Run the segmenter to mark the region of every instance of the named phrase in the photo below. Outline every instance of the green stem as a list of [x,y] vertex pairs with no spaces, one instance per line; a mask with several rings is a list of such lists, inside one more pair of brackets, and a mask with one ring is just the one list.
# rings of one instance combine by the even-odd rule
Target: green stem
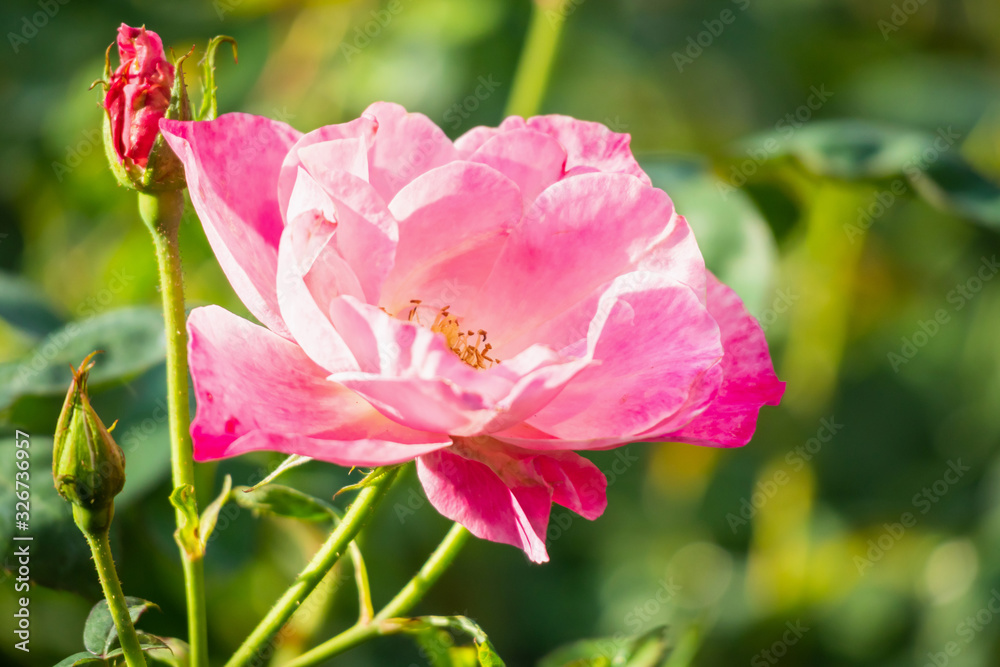
[[[193,451],[189,433],[190,425],[184,295],[180,253],[178,245],[178,233],[184,206],[184,195],[180,189],[155,195],[139,194],[140,213],[152,235],[158,264],[166,338],[166,360],[172,479],[173,488],[185,485],[195,486]],[[208,667],[208,655],[203,562],[200,554],[193,554],[181,549],[188,623],[188,642],[190,646],[191,667]],[[183,514],[177,509],[175,516],[178,527],[184,522]]]
[[381,622],[407,613],[415,604],[419,602],[433,585],[449,567],[467,540],[469,532],[456,522],[419,571],[371,621],[366,623],[358,623],[336,636],[287,663],[283,667],[307,667],[321,662],[382,634],[392,634],[391,630],[387,632],[381,628]]
[[271,654],[273,647],[269,646],[273,637],[337,562],[353,540],[364,526],[399,474],[400,467],[387,468],[384,474],[372,476],[372,482],[363,488],[327,540],[313,558],[300,573],[292,585],[282,596],[227,663],[225,667],[240,667],[252,662],[258,664],[255,658]]
[[366,565],[359,547],[356,541],[352,541],[349,545],[350,556],[352,561],[359,601],[359,622],[363,623],[371,620],[374,616],[369,579]]
[[564,0],[536,0],[532,6],[532,12],[527,37],[519,60],[505,114],[527,117],[538,113],[546,89],[565,20],[565,9],[568,3]]
[[108,533],[106,529],[102,531],[84,533],[91,550],[104,594],[115,625],[126,662],[129,667],[145,667],[146,663],[130,614],[120,582],[117,575],[108,539]]

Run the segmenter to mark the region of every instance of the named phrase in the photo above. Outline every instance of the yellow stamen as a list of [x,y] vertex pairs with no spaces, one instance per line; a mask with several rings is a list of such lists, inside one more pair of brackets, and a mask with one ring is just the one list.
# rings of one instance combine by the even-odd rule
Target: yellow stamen
[[[433,332],[443,334],[449,347],[462,361],[476,369],[487,369],[501,361],[489,355],[493,345],[486,342],[488,333],[484,330],[473,331],[469,330],[463,331],[460,325],[459,318],[450,312],[450,306],[445,306],[437,311],[429,328]],[[410,300],[412,306],[406,320],[427,326],[419,317],[418,310],[422,305],[420,300]]]

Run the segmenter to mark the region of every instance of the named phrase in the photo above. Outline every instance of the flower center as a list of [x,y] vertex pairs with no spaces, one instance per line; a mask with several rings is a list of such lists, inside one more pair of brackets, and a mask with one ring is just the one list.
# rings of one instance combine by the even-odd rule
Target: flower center
[[420,310],[432,311],[431,307],[421,305],[421,300],[411,300],[411,307],[407,320],[429,328],[433,332],[443,334],[449,347],[462,361],[476,369],[488,369],[501,361],[490,356],[492,345],[486,342],[487,332],[481,329],[477,331],[462,329],[459,318],[449,312],[450,305],[433,311],[433,320],[430,320],[429,312],[422,318]]

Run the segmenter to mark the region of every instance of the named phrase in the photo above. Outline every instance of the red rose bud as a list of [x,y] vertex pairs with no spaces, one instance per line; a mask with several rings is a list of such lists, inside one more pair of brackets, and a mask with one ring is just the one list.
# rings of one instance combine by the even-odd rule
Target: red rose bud
[[171,97],[171,90],[174,80],[174,66],[166,59],[161,38],[154,32],[121,24],[117,42],[121,64],[113,74],[104,101],[110,122],[114,151],[120,163],[128,159],[145,169],[149,155],[159,131],[159,120],[165,116]]
[[175,76],[175,66],[166,57],[161,39],[155,32],[122,24],[119,29],[117,43],[120,60],[120,66],[112,73],[108,64],[105,99],[103,103],[106,113],[104,134],[107,154],[113,171],[121,184],[147,193],[184,188],[183,169],[179,161],[159,135],[159,121],[165,117],[183,120],[190,120],[190,111],[182,75]]

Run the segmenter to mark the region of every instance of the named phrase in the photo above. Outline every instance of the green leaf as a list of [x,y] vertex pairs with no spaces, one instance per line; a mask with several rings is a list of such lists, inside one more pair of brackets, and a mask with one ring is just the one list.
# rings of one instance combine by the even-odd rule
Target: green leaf
[[422,631],[413,634],[414,639],[420,648],[423,655],[431,667],[453,667],[452,651],[455,643],[449,631],[437,628],[428,628]]
[[311,457],[294,454],[289,456],[276,468],[262,480],[249,489],[255,490],[274,481],[280,475],[288,470],[313,460]]
[[473,646],[456,646],[449,650],[450,667],[478,667],[480,664],[478,658],[477,648]]
[[927,137],[923,133],[865,121],[846,119],[848,120],[815,121],[801,127],[790,133],[786,130],[770,132],[755,136],[741,143],[740,156],[748,155],[757,161],[761,156],[766,160],[781,157],[794,157],[810,171],[824,176],[847,180],[887,178],[903,172],[904,166],[918,156],[927,144]]
[[[117,631],[106,600],[100,600],[92,609],[85,623],[83,639],[85,648],[95,655],[107,657],[108,652],[117,639]],[[133,597],[126,597],[125,601],[134,625],[144,612],[151,608],[160,609],[157,605],[149,601]]]
[[105,665],[106,663],[104,659],[96,656],[88,652],[79,652],[65,658],[56,664],[54,667],[76,667]]
[[196,559],[204,555],[203,543],[199,535],[200,525],[200,519],[193,487],[187,483],[175,488],[169,498],[170,503],[181,513],[182,521],[174,533],[175,541],[189,556]]
[[748,196],[743,192],[722,181],[709,171],[706,163],[695,158],[662,155],[643,159],[641,164],[655,186],[664,189],[673,200],[678,212],[685,216],[694,233],[708,267],[718,278],[736,291],[753,314],[761,312],[770,293],[773,271],[777,258],[776,244],[771,229]]
[[946,127],[934,134],[858,120],[813,121],[790,134],[768,133],[750,139],[741,146],[751,157],[761,155],[764,161],[784,157],[794,158],[810,172],[826,177],[844,180],[868,180],[903,179],[920,196],[936,207],[994,229],[1000,229],[1000,185],[986,178],[962,157],[959,135]]
[[[505,667],[505,662],[499,656],[483,630],[473,620],[463,616],[424,616],[412,619],[389,619],[381,623],[382,631],[388,633],[399,632],[414,635],[416,641],[424,650],[433,667],[501,667]],[[469,635],[473,639],[474,647],[455,646],[450,633]]]
[[90,377],[88,385],[95,392],[112,383],[116,384],[135,377],[163,361],[165,357],[163,322],[159,310],[152,308],[131,308],[108,312],[80,322],[73,322],[51,333],[30,352],[19,360],[0,364],[0,411],[10,407],[16,400],[24,396],[64,396],[72,378],[70,366],[79,364],[82,359],[95,350],[103,350],[101,360]]
[[477,655],[479,663],[482,667],[505,667],[505,664],[498,654],[490,641],[484,638],[482,643],[477,644]]
[[923,178],[910,179],[915,190],[930,203],[941,209],[950,210],[966,218],[1000,228],[1000,187],[980,175],[975,169],[955,153],[943,156],[925,169]]
[[189,659],[190,649],[187,643],[179,639],[173,638],[164,638],[160,637],[165,647],[152,647],[145,649],[148,657],[152,660],[174,667],[187,667],[189,663]]
[[[167,643],[160,637],[140,631],[136,632],[141,650],[148,652],[158,650],[169,649]],[[105,653],[104,657],[108,659],[116,658],[124,655],[124,652],[116,638],[116,639],[109,651]]]
[[660,667],[666,664],[673,654],[673,647],[668,639],[666,626],[661,626],[635,638],[629,648],[626,663],[627,667]]
[[219,496],[211,503],[206,508],[202,514],[200,521],[201,544],[204,551],[217,522],[218,516],[222,508],[229,499],[231,495],[232,485],[232,480],[230,475],[226,475],[224,479],[223,488]]
[[234,500],[240,506],[260,514],[292,518],[308,521],[319,522],[332,520],[336,515],[336,510],[332,505],[295,489],[280,485],[271,484],[251,490],[249,487],[237,487],[232,494]]
[[0,318],[32,337],[39,338],[64,325],[64,320],[51,305],[47,298],[35,284],[18,276],[0,272]]
[[620,636],[580,640],[558,648],[546,656],[538,663],[538,667],[660,667],[667,664],[672,652],[672,647],[667,638],[667,628],[662,625],[641,635],[628,637]]

